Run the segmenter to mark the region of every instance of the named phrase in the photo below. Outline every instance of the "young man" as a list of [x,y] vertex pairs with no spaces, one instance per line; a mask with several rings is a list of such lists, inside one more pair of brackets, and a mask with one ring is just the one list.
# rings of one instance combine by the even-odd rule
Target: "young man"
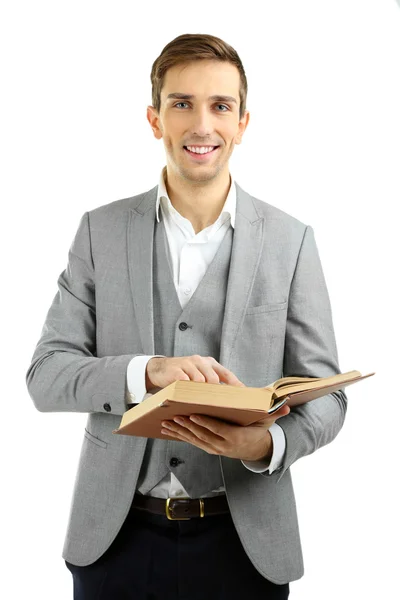
[[157,186],[145,193],[105,205],[84,214],[69,253],[68,267],[59,277],[59,290],[51,306],[26,378],[30,395],[39,411],[75,411],[88,413],[63,555],[73,578],[75,599],[219,599],[252,598],[287,599],[290,582],[300,578],[304,571],[290,466],[298,459],[333,441],[344,423],[348,398],[342,390],[291,410],[286,407],[256,426],[238,427],[207,417],[162,423],[163,440],[112,435],[129,405],[144,401],[151,390],[181,379],[262,387],[285,375],[323,377],[340,373],[328,293],[312,228],[266,202],[248,195],[231,177],[228,163],[235,145],[240,143],[250,118],[246,106],[247,81],[242,64],[234,48],[212,35],[187,35],[178,37],[165,47],[152,68],[152,103],[146,115],[156,138],[163,141],[167,158]]

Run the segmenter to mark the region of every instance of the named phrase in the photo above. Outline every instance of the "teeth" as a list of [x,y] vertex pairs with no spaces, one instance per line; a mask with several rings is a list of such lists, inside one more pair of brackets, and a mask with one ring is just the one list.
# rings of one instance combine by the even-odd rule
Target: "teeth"
[[197,147],[187,146],[187,147],[191,152],[201,154],[207,153],[212,151],[214,148],[213,146],[207,147]]

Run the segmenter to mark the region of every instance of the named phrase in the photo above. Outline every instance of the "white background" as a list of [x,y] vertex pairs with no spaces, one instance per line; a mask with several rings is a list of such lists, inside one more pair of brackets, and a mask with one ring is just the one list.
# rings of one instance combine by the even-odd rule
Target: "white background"
[[1,596],[8,599],[72,599],[72,579],[61,557],[73,485],[87,415],[81,413],[40,413],[35,409],[25,386],[25,375],[49,307],[57,290],[56,281],[66,264],[68,250],[83,212],[109,202],[137,194],[153,187],[165,162],[162,142],[154,138],[146,118],[146,108],[151,102],[150,71],[153,62],[167,43],[182,33],[212,33],[230,43],[239,53],[248,77],[250,121],[241,146],[237,146],[231,160],[231,174],[246,191],[276,206],[313,227],[330,295],[341,371],[377,372],[374,376],[348,389],[349,407],[344,427],[333,442],[292,466],[306,574],[290,586],[293,600],[397,598],[399,545],[398,444],[399,400],[394,383],[398,373],[399,310],[398,306],[400,118],[400,10],[395,0],[305,0],[226,2],[137,2],[45,1],[3,3],[0,16],[1,86],[1,159],[2,393]]

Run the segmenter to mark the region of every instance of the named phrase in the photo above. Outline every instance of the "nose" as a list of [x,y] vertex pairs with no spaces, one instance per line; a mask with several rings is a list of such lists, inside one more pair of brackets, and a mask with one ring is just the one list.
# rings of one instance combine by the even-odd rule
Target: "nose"
[[192,117],[191,129],[191,133],[201,138],[205,138],[211,135],[213,131],[212,116],[209,111],[207,107],[206,107],[193,110]]

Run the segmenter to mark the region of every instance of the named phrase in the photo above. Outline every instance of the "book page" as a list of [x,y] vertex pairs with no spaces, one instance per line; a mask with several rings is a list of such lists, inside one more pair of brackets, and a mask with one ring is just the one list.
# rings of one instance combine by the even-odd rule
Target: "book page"
[[309,382],[313,381],[317,381],[324,378],[297,377],[295,377],[295,376],[293,377],[287,377],[276,380],[273,384],[272,383],[269,387],[275,390],[279,388],[282,388],[288,385]]

